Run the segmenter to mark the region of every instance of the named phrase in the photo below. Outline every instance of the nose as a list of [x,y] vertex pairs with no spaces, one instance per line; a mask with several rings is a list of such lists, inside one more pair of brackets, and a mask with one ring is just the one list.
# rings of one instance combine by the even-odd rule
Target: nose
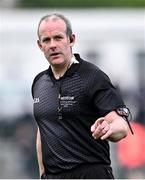
[[51,39],[50,44],[50,48],[55,48],[56,47],[56,43],[54,39]]

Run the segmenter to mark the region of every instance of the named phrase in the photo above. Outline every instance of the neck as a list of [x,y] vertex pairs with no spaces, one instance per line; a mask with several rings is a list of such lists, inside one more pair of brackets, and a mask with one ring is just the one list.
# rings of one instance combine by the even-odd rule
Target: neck
[[71,65],[71,61],[66,61],[68,62],[62,65],[56,66],[58,67],[54,66],[56,67],[52,66],[51,65],[52,71],[53,73],[55,78],[58,79],[64,75],[67,70],[68,70]]

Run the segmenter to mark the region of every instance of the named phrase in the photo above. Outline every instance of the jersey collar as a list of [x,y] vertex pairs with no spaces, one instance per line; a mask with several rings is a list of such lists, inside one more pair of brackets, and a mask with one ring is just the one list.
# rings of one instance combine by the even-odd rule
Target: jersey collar
[[[79,55],[80,54],[74,54],[71,60],[71,64],[69,68],[64,75],[64,76],[61,77],[60,79],[61,79],[68,76],[72,76],[77,70],[80,66],[82,61],[82,60]],[[52,79],[53,77],[53,81],[55,79],[52,71],[51,66],[49,66],[48,70],[48,74],[49,74]]]

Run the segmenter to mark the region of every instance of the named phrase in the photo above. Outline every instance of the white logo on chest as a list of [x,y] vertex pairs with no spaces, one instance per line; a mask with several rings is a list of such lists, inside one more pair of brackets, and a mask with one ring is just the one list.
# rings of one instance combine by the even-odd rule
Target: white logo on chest
[[33,101],[33,103],[39,103],[40,101],[39,100],[39,96],[38,98],[34,98]]

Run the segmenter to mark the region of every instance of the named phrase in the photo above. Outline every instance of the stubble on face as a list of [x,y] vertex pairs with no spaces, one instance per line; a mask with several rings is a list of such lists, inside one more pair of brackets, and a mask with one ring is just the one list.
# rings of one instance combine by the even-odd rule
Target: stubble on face
[[[58,67],[62,67],[68,64],[67,60],[68,61],[71,59],[72,55],[69,38],[66,33],[66,25],[63,20],[62,20],[58,18],[56,19],[52,19],[44,20],[40,25],[39,30],[39,34],[41,46],[41,50],[43,51],[46,58],[52,66]],[[49,43],[46,43],[45,40],[47,41],[48,39]]]

